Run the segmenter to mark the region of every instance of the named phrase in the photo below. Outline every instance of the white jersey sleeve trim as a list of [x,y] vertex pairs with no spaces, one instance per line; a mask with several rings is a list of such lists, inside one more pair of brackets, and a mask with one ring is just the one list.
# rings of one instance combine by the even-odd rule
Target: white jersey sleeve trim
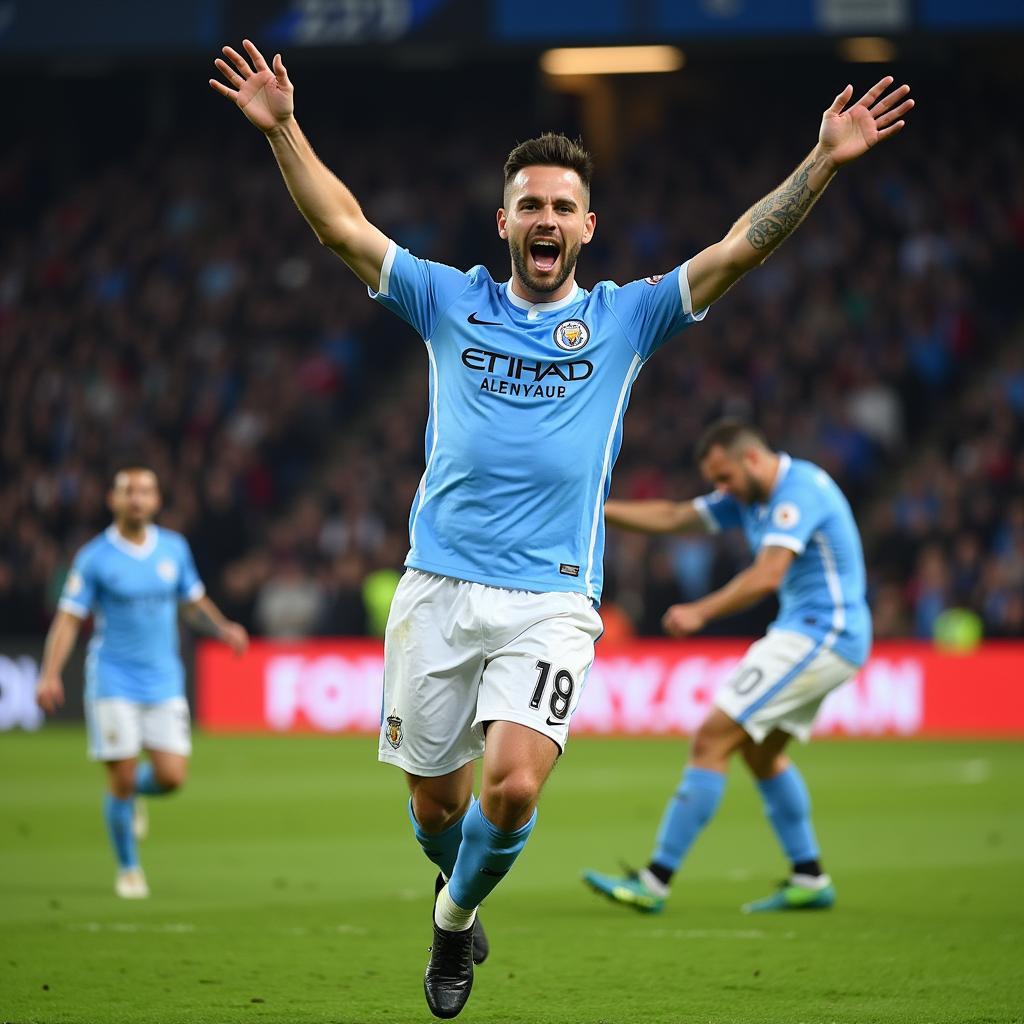
[[368,287],[368,292],[371,298],[376,298],[379,296],[389,297],[390,276],[397,251],[397,244],[390,239],[381,268],[379,286],[377,290]]
[[830,596],[833,602],[833,613],[832,630],[826,640],[829,647],[846,628],[846,617],[841,582],[834,555],[828,544],[826,536],[822,531],[818,531],[813,538],[821,555],[823,567]]
[[189,604],[197,601],[206,595],[206,589],[202,581],[197,581],[189,590],[186,595],[186,600]]
[[805,545],[802,541],[795,537],[783,534],[766,534],[762,539],[760,547],[775,546],[783,547],[792,551],[798,555],[803,554],[805,549]]
[[66,597],[62,597],[58,603],[58,609],[69,613],[77,618],[82,619],[88,618],[91,613],[89,608],[74,601]]
[[589,599],[594,600],[593,574],[595,561],[595,550],[599,524],[603,510],[605,491],[605,485],[610,469],[612,449],[615,435],[620,425],[624,405],[632,384],[643,365],[643,361],[639,354],[634,357],[625,376],[614,412],[606,441],[601,475],[598,484],[592,521],[591,533],[588,553],[587,568],[585,575],[586,595]]
[[721,532],[721,527],[717,520],[711,512],[705,497],[699,496],[693,500],[693,506],[701,518],[708,532],[713,534]]
[[678,284],[683,311],[686,315],[691,315],[694,321],[699,322],[705,318],[710,307],[706,306],[701,311],[693,312],[692,301],[688,277],[689,259],[680,267],[678,274]]
[[439,435],[438,402],[439,383],[437,365],[433,348],[430,340],[425,340],[425,345],[427,350],[432,389],[432,396],[430,412],[430,418],[433,431],[433,437],[430,451],[418,489],[418,501],[410,527],[410,547],[415,550],[416,536],[416,528],[419,517],[426,500],[427,480],[437,451]]

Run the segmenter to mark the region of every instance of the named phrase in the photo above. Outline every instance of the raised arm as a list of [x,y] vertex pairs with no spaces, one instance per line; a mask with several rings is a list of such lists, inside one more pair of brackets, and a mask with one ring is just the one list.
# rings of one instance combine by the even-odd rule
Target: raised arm
[[698,532],[707,528],[692,502],[675,502],[667,500],[644,500],[634,501],[611,499],[605,503],[605,520],[609,525],[644,533],[675,533]]
[[747,272],[762,263],[801,222],[826,187],[838,168],[860,157],[879,142],[896,134],[905,126],[903,118],[913,107],[915,101],[907,98],[911,87],[903,85],[887,93],[894,78],[886,75],[854,105],[847,107],[853,93],[852,84],[846,87],[823,114],[818,144],[787,180],[744,213],[724,238],[693,257],[688,266],[688,276],[693,308],[698,311],[713,303]]
[[227,45],[222,50],[230,62],[217,58],[214,63],[229,85],[210,78],[211,87],[232,101],[267,138],[293,200],[321,243],[332,249],[372,289],[379,289],[382,264],[388,247],[388,238],[367,220],[351,191],[319,160],[294,118],[293,87],[279,53],[274,56],[272,69],[255,45],[249,40],[243,40],[248,59]]
[[36,690],[37,702],[44,711],[51,713],[64,704],[64,690],[62,680],[62,673],[68,658],[76,643],[81,624],[81,619],[68,611],[58,610],[52,622],[46,638],[40,674]]

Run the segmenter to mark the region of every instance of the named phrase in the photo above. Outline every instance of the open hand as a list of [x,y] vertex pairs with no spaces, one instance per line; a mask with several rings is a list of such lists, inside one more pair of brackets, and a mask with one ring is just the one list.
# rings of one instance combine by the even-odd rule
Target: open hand
[[255,45],[247,38],[242,44],[252,63],[232,48],[226,45],[222,51],[231,63],[219,58],[213,62],[232,88],[214,79],[208,80],[211,87],[234,102],[247,118],[262,131],[266,133],[288,121],[292,117],[294,109],[293,96],[294,91],[279,53],[274,56],[272,69]]
[[914,107],[914,99],[906,99],[911,89],[905,84],[887,93],[894,80],[892,76],[886,76],[875,85],[855,104],[846,108],[853,94],[853,85],[847,85],[824,114],[819,137],[820,144],[838,167],[861,156],[879,142],[898,133],[905,125],[903,118]]

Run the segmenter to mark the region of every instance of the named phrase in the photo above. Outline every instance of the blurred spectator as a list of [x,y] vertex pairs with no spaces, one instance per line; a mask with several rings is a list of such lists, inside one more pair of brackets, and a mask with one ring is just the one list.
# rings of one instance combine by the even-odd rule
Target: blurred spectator
[[254,611],[255,622],[262,635],[277,639],[298,639],[313,635],[324,614],[324,594],[317,577],[305,570],[298,561],[289,558],[272,571],[259,588]]
[[367,611],[363,595],[363,581],[366,576],[365,562],[357,553],[351,553],[334,560],[331,564],[326,583],[323,609],[318,631],[327,636],[361,636],[367,633]]

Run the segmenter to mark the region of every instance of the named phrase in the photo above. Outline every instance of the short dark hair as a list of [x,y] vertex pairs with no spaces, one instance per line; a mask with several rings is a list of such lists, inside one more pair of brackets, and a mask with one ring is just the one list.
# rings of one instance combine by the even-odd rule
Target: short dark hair
[[156,471],[152,465],[144,459],[124,458],[113,463],[109,476],[110,486],[112,488],[116,482],[116,478],[122,473],[136,471],[143,471],[151,473],[157,481],[159,487],[159,477]]
[[729,451],[734,451],[737,447],[747,444],[753,444],[766,449],[769,447],[763,434],[755,427],[742,419],[734,417],[727,417],[718,420],[709,425],[699,439],[695,447],[695,459],[699,464],[707,457],[713,447],[720,446]]
[[513,179],[522,168],[529,166],[553,166],[572,170],[579,176],[589,203],[590,190],[593,171],[593,159],[580,138],[573,140],[563,134],[547,132],[537,137],[518,144],[510,153],[504,165],[504,188],[506,192]]

